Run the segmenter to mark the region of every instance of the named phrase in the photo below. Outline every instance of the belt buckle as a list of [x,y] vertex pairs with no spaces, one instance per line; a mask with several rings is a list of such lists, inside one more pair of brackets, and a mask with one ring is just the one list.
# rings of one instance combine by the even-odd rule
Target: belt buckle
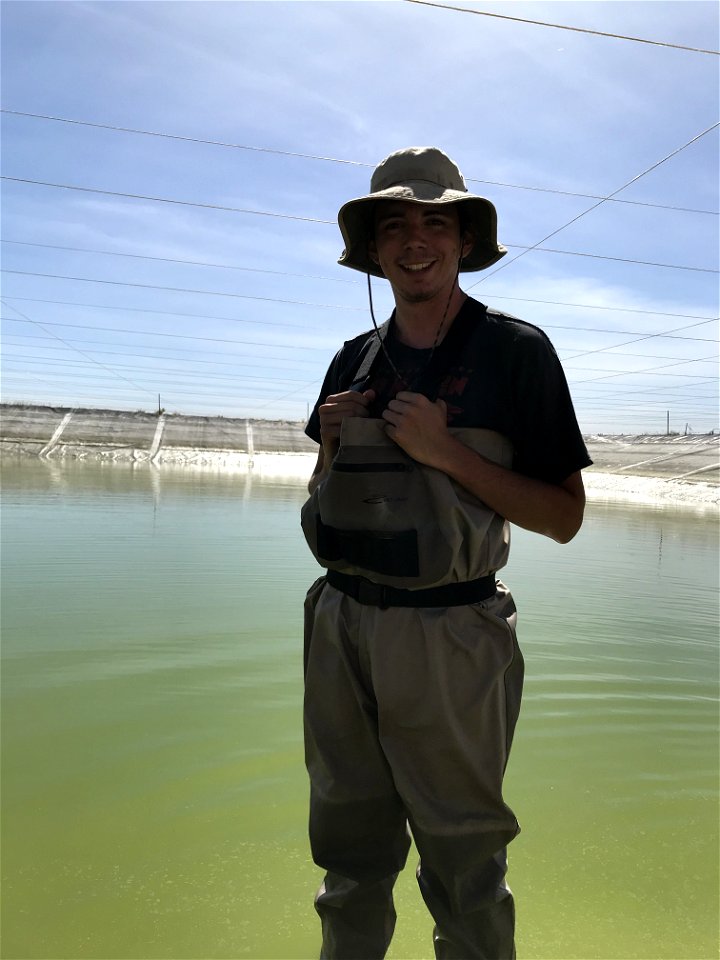
[[384,610],[389,607],[386,586],[382,584],[375,583],[365,578],[358,578],[358,592],[357,599],[360,604],[374,606]]

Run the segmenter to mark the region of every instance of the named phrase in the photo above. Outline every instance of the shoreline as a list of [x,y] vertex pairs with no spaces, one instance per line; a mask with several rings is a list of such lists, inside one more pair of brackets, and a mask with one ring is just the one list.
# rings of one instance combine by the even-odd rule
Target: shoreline
[[[85,463],[116,464],[154,471],[178,470],[250,475],[278,482],[306,483],[316,463],[317,445],[304,434],[304,425],[300,422],[193,416],[111,410],[0,404],[0,448],[5,458],[27,458],[55,464]],[[684,507],[715,512],[720,509],[720,436],[713,434],[617,435],[592,434],[584,436],[593,465],[582,472],[589,502],[618,502],[656,507]]]
[[[195,448],[175,448],[172,452],[165,450],[161,456],[151,457],[145,450],[112,450],[89,446],[65,447],[48,457],[39,456],[12,444],[3,444],[7,460],[38,460],[49,465],[65,466],[87,463],[127,467],[161,473],[166,472],[213,473],[225,476],[249,475],[261,480],[306,485],[316,463],[316,454],[304,452],[269,452],[249,454],[245,452],[224,450],[199,450]],[[588,503],[616,503],[655,508],[683,508],[720,515],[720,484],[709,482],[625,473],[612,473],[590,467],[582,471]]]
[[720,487],[716,484],[694,481],[675,480],[627,474],[620,475],[585,469],[583,475],[588,502],[619,502],[641,506],[657,507],[688,507],[693,509],[720,513]]

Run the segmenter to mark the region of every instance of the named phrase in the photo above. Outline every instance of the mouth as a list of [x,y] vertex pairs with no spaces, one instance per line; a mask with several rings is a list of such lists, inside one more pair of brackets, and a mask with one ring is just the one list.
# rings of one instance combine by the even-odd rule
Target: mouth
[[424,272],[431,268],[435,261],[431,260],[432,261],[427,261],[403,264],[400,265],[403,271],[416,274]]

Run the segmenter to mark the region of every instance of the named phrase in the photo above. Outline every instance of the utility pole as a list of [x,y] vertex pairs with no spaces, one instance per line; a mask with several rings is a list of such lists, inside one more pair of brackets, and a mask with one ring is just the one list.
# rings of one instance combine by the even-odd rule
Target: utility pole
[[671,434],[670,433],[670,412],[668,409],[667,413],[666,434],[667,435]]

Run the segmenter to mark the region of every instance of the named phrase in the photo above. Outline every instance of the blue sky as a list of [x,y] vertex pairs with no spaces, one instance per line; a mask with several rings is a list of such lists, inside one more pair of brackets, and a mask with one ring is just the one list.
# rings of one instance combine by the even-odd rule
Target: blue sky
[[[713,130],[541,245],[523,253],[718,122],[718,57],[404,2],[6,2],[2,4],[3,176],[2,215],[3,400],[152,411],[160,401],[169,412],[301,420],[315,401],[327,366],[342,341],[371,326],[364,277],[335,263],[343,246],[334,218],[344,200],[367,193],[372,167],[391,151],[407,145],[438,144],[458,162],[471,190],[488,196],[498,208],[499,236],[510,252],[495,268],[463,278],[473,297],[545,328],[563,361],[584,432],[664,432],[669,410],[671,430],[718,430],[718,128]],[[713,2],[508,2],[456,6],[706,49],[718,49],[718,6]],[[378,315],[391,310],[390,289],[380,280],[374,286]]]

